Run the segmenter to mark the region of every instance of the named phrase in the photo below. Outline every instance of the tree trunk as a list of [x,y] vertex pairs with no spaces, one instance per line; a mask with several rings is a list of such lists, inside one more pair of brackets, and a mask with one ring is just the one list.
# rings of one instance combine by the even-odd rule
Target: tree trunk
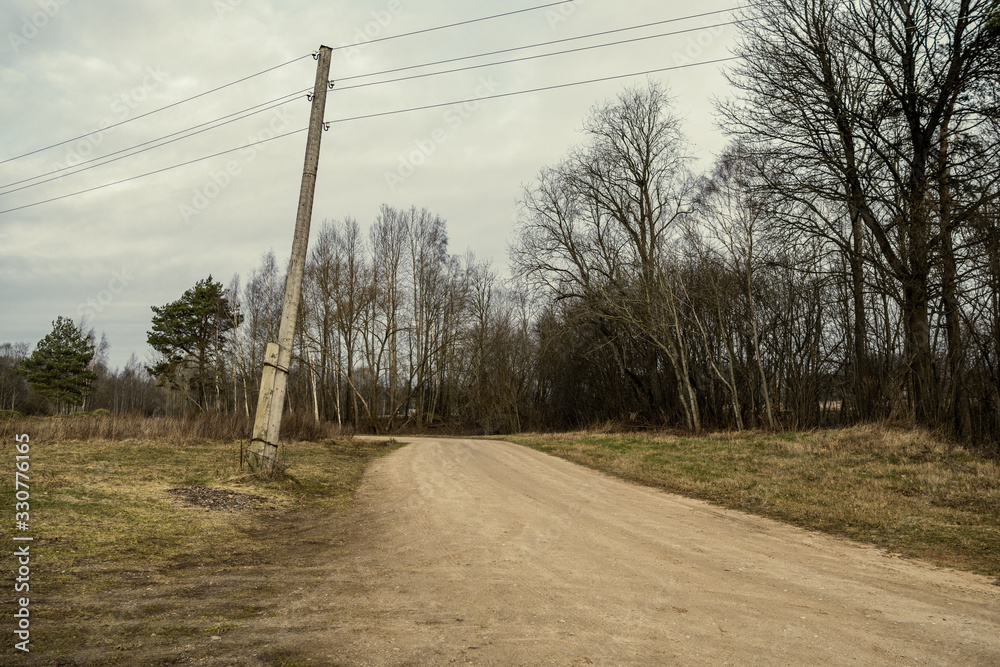
[[945,314],[948,345],[948,361],[951,386],[951,415],[955,434],[960,437],[967,436],[971,434],[971,419],[970,406],[965,391],[965,353],[961,330],[961,315],[958,291],[957,266],[954,252],[952,206],[948,167],[949,153],[950,109],[941,127],[940,154],[941,166],[939,178],[940,226],[940,239],[942,270],[942,300]]
[[769,429],[775,429],[775,423],[767,377],[763,363],[759,338],[758,328],[756,322],[756,310],[754,306],[751,269],[748,264],[747,269],[746,294],[748,302],[748,311],[751,328],[754,356],[760,376],[762,392]]
[[920,425],[934,426],[935,416],[933,372],[929,331],[928,298],[926,282],[918,276],[908,276],[903,282],[903,303],[907,345],[911,396],[910,403],[915,421]]
[[859,212],[849,201],[852,229],[852,249],[848,255],[851,273],[853,304],[853,378],[856,418],[865,422],[874,416],[880,382],[873,370],[868,353],[866,316],[864,294],[864,270],[863,263],[864,241],[864,225]]

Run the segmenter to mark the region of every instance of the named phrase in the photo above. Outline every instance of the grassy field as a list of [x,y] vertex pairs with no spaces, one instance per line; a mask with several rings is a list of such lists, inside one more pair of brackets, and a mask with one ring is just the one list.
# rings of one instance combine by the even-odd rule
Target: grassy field
[[[287,474],[274,481],[260,481],[241,469],[239,442],[195,435],[184,424],[24,421],[16,425],[30,434],[30,523],[31,547],[31,655],[15,654],[9,639],[0,646],[0,664],[47,665],[168,665],[194,658],[216,665],[310,665],[289,636],[282,641],[251,632],[253,619],[275,617],[297,590],[319,585],[322,568],[351,537],[349,504],[366,465],[397,446],[338,437],[293,443],[285,450]],[[878,427],[861,427],[815,433],[719,434],[696,438],[673,435],[581,433],[503,437],[634,481],[885,547],[893,552],[1000,577],[1000,464],[922,433]],[[0,524],[0,537],[9,548],[13,537],[15,441],[10,431],[0,441],[0,505],[8,517]],[[0,625],[13,626],[12,593],[0,608]],[[17,565],[9,555],[0,560],[8,583]],[[344,536],[331,544],[329,534]]]
[[737,509],[875,545],[901,555],[994,576],[1000,576],[1000,463],[944,442],[924,432],[876,426],[865,426],[812,433],[766,434],[755,432],[717,434],[696,438],[671,435],[578,433],[551,435],[525,434],[503,438],[601,470],[622,478]]
[[[160,665],[173,664],[186,656],[219,656],[213,664],[242,664],[224,639],[255,617],[274,614],[279,597],[307,584],[312,560],[329,555],[338,545],[310,539],[310,531],[321,524],[325,535],[342,520],[365,467],[371,459],[395,448],[392,443],[368,443],[345,438],[315,442],[293,442],[285,451],[287,474],[274,481],[260,481],[240,468],[240,443],[203,441],[178,444],[164,440],[51,440],[32,437],[30,453],[30,531],[18,535],[31,535],[31,655],[13,651],[10,633],[0,648],[0,664],[51,665]],[[0,447],[0,461],[8,468],[0,477],[0,504],[7,516],[0,531],[6,554],[12,551],[14,496],[14,439],[6,438]],[[286,665],[299,664],[294,651],[273,648],[272,637],[241,637],[238,646],[263,664]],[[12,594],[7,593],[0,614],[3,627],[13,627]],[[1,560],[6,581],[17,566],[9,555]]]

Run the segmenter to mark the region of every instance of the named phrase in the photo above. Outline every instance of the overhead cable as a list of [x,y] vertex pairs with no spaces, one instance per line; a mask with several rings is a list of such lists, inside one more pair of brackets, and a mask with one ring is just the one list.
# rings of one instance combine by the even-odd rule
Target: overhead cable
[[483,101],[552,90],[639,76],[703,65],[720,63],[739,59],[738,55],[714,60],[679,65],[620,75],[616,75],[531,89],[454,101],[407,108],[385,112],[381,112],[328,121],[333,124],[400,114],[410,112],[463,104],[477,103]]
[[[471,55],[400,67],[363,74],[336,78],[340,82],[369,77],[395,73],[482,57],[497,55],[535,48],[614,34],[672,23],[712,15],[736,11],[738,7],[724,10],[718,10],[620,28],[522,46],[503,49]],[[743,20],[741,20],[726,22],[711,26],[700,26],[695,29],[703,29],[739,23]],[[669,34],[678,34],[684,31]]]
[[198,94],[116,123],[96,129],[84,134],[74,137],[0,161],[3,164],[81,139],[85,138],[93,134],[126,124],[149,116],[235,85],[312,56],[309,54],[266,69],[251,75]]
[[170,166],[123,179],[37,202],[0,211],[0,215],[11,212],[25,209],[51,202],[87,193],[171,170],[230,153],[246,149],[251,146],[255,146],[289,136],[304,132],[309,128],[303,128],[266,139],[244,145]]
[[[585,51],[654,39],[739,23],[743,21],[731,21],[714,25],[697,27],[653,35],[629,39],[554,52],[485,63],[463,67],[412,75],[385,80],[363,83],[334,89],[342,91],[419,79],[494,66],[534,60],[548,57]],[[473,58],[479,56],[470,56],[467,58]]]
[[332,48],[334,50],[340,50],[352,48],[356,48],[362,44],[366,46],[372,44],[452,28],[505,17],[523,13],[535,11],[559,5],[570,4],[577,0],[560,0],[560,1],[532,7],[502,13],[484,17],[462,21],[450,24],[432,27],[401,34],[367,40],[359,44],[347,44]]
[[[714,60],[653,69],[621,75],[616,75],[531,89],[450,102],[427,105],[333,120],[325,125],[337,124],[416,111],[468,103],[477,103],[483,101],[577,86],[645,75],[703,65],[720,63],[739,59],[738,55]],[[0,215],[75,196],[138,179],[209,159],[306,131],[308,127],[297,130],[260,141],[149,172],[98,186],[21,206],[0,210]]]
[[[2,192],[1,196],[70,176],[123,159],[137,155],[183,139],[203,133],[288,104],[312,88],[309,88],[257,105],[169,134],[73,165],[1,186],[0,188],[5,188],[41,178],[86,165],[91,165],[71,172]],[[163,142],[141,150],[136,149],[156,142]],[[112,159],[105,159],[129,151],[135,151]],[[236,118],[231,118],[240,114],[245,114]],[[100,164],[90,164],[99,160]],[[207,125],[213,126],[198,130]],[[176,137],[181,134],[185,136]]]

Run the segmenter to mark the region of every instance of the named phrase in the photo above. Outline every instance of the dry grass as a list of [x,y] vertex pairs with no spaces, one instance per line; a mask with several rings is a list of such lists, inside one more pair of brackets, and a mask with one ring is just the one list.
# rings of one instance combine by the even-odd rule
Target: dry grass
[[637,482],[876,545],[900,554],[990,575],[1000,575],[1000,464],[994,459],[988,459],[941,440],[924,431],[868,425],[839,430],[808,433],[765,434],[757,432],[715,434],[699,438],[674,435],[582,433],[554,435],[523,435],[504,438]]
[[[148,417],[136,414],[111,415],[104,410],[92,413],[81,413],[57,417],[0,416],[0,441],[10,442],[16,434],[31,433],[33,438],[46,441],[123,441],[127,440],[162,441],[178,444],[194,444],[215,441],[250,440],[254,420],[243,414],[206,412],[182,416]],[[316,422],[310,414],[294,412],[283,415],[281,430],[282,436],[290,440],[311,441],[333,438],[340,434],[337,425],[326,422]]]
[[[285,476],[269,481],[258,480],[239,468],[240,443],[195,438],[58,440],[51,435],[84,428],[67,420],[29,422],[31,474],[32,655],[18,654],[18,665],[80,664],[174,664],[183,657],[215,656],[224,642],[214,641],[261,615],[273,614],[278,596],[287,596],[300,564],[304,573],[319,550],[327,558],[336,544],[306,541],[307,530],[321,526],[327,535],[342,519],[366,465],[395,446],[343,438],[318,442],[293,442],[284,449]],[[167,490],[179,487],[209,487],[262,498],[235,512],[193,507]],[[294,656],[268,655],[268,637],[250,638],[245,645],[267,664],[293,664]],[[13,468],[0,479],[0,506],[13,511]],[[0,459],[13,466],[14,439],[6,436],[0,443]],[[11,626],[13,607],[7,603],[0,608],[0,624]],[[0,647],[0,665],[12,654],[11,641]],[[0,529],[0,539],[10,543],[12,520]],[[132,425],[156,433],[160,424]]]

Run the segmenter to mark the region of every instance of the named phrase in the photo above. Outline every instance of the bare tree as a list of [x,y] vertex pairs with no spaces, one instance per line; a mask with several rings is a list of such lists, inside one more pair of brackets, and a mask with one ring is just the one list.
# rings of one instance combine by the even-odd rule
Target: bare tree
[[750,333],[754,359],[759,375],[761,393],[768,427],[772,429],[776,426],[768,377],[764,367],[764,358],[755,302],[756,273],[762,261],[766,261],[762,247],[767,225],[778,213],[764,201],[765,191],[753,182],[757,171],[751,163],[752,155],[738,143],[734,143],[722,154],[710,179],[706,181],[699,197],[702,212],[701,231],[710,238],[706,250],[715,254],[729,273],[737,277],[741,284],[740,297],[745,301],[746,317],[743,327]]
[[448,239],[444,220],[424,209],[411,208],[408,213],[409,277],[411,313],[408,362],[410,377],[408,383],[409,391],[415,402],[413,414],[417,426],[421,426],[429,413],[433,413],[434,372],[442,370],[435,365],[440,348],[447,339],[441,326],[447,304],[450,259],[447,246]]
[[674,294],[661,261],[674,222],[684,215],[690,205],[691,183],[686,170],[687,157],[678,119],[671,111],[668,96],[660,86],[651,82],[646,88],[624,91],[616,100],[594,106],[584,125],[587,144],[576,150],[559,166],[543,170],[534,186],[525,191],[511,258],[518,270],[553,299],[579,299],[605,331],[607,343],[617,349],[618,358],[623,360],[630,340],[642,341],[643,370],[630,374],[648,393],[652,404],[664,413],[669,412],[659,360],[666,356],[690,428],[701,428],[680,332],[668,328],[678,324],[677,312],[664,311],[661,306],[675,302],[663,297]]
[[[996,6],[994,0],[895,0],[885,3],[826,0],[798,3],[791,0],[762,0],[748,9],[739,55],[743,58],[730,77],[740,99],[721,108],[725,129],[747,141],[779,152],[785,166],[781,178],[787,191],[800,198],[804,192],[843,202],[855,225],[864,224],[878,250],[878,259],[899,286],[906,341],[910,397],[915,418],[922,423],[935,423],[937,391],[934,378],[930,312],[932,271],[941,236],[933,200],[941,163],[934,154],[948,148],[940,140],[957,132],[960,118],[974,126],[985,107],[971,95],[996,75]],[[991,200],[992,194],[967,203],[967,216]]]

